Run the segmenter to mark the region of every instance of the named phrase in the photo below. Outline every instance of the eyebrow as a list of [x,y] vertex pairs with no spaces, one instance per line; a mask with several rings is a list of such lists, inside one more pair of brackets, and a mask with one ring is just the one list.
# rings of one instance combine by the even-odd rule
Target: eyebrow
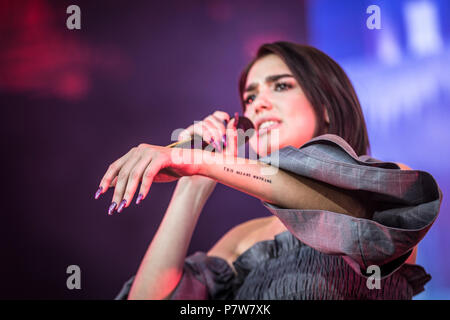
[[[268,84],[272,83],[280,79],[280,78],[289,77],[294,77],[290,74],[281,74],[279,75],[273,75],[266,77],[265,82]],[[255,90],[258,86],[258,84],[257,83],[253,83],[249,85],[248,85],[244,91],[244,93],[247,92]]]

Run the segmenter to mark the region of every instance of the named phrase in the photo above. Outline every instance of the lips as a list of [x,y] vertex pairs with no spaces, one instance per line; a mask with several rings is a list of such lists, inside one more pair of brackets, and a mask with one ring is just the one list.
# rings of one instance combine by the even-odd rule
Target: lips
[[279,127],[281,124],[281,122],[276,122],[274,123],[269,126],[262,128],[261,127],[258,131],[258,135],[260,136],[267,133],[268,132],[274,129]]
[[263,118],[257,121],[256,126],[257,130],[259,135],[264,134],[271,130],[280,126],[281,122],[279,119],[270,117],[267,118]]

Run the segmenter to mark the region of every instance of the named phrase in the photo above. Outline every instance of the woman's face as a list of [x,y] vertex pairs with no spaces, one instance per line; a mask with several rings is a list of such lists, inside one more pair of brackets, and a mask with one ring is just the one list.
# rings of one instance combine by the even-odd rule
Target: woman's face
[[271,54],[258,59],[251,68],[248,74],[243,99],[247,108],[244,114],[254,123],[256,132],[250,140],[250,146],[262,157],[286,146],[290,145],[297,148],[312,138],[316,127],[316,116],[312,106],[306,97],[300,86],[283,60],[275,54]]

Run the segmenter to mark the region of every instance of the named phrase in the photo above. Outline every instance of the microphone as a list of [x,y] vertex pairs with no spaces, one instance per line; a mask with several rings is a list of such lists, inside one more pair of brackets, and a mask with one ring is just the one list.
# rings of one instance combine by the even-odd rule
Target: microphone
[[[236,115],[237,120],[236,129],[241,129],[242,131],[238,130],[238,136],[237,141],[239,146],[245,143],[247,143],[250,138],[254,133],[255,127],[251,120],[244,116]],[[175,147],[179,148],[192,149],[201,149],[203,150],[210,144],[203,140],[203,138],[199,135],[194,133],[194,136],[189,139],[184,140],[175,142],[166,146],[166,147],[171,148],[175,148]],[[254,129],[250,131],[246,131],[250,129]]]

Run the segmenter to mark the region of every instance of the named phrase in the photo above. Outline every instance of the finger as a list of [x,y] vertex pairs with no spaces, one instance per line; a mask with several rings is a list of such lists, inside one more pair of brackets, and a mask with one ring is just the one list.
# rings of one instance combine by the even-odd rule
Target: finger
[[110,186],[115,186],[117,179],[117,176],[121,169],[123,165],[134,151],[135,151],[136,148],[131,148],[130,151],[120,158],[111,164],[102,178],[100,184],[99,183],[99,188],[96,193],[95,197],[97,200],[99,196],[104,193],[108,190]]
[[138,199],[144,200],[146,197],[149,191],[155,176],[157,175],[160,170],[166,167],[167,167],[168,161],[163,157],[159,157],[155,159],[154,159],[149,163],[144,172],[140,189],[138,197]]
[[222,136],[225,135],[226,129],[224,125],[221,121],[217,119],[212,116],[210,116],[204,120],[204,123],[213,138],[215,143],[213,143],[214,147],[218,149],[218,151],[222,151]]
[[204,119],[205,124],[206,124],[215,131],[217,131],[219,136],[225,133],[226,128],[223,122],[219,119],[211,115]]
[[[230,120],[230,115],[227,113],[223,111],[217,110],[211,115],[205,118],[213,117],[219,121],[221,123],[225,122],[225,124],[229,122]],[[192,125],[183,130],[179,135],[179,139],[182,138],[187,139],[195,133],[200,134],[194,131],[194,125]]]
[[197,122],[180,132],[179,136],[178,137],[178,141],[181,141],[190,139],[196,134],[202,137],[202,139],[208,142],[209,143],[210,142],[211,134],[207,131],[207,127],[205,127],[202,121]]
[[226,146],[225,153],[228,155],[236,156],[237,154],[237,136],[238,138],[236,126],[235,124],[236,120],[234,117],[228,124],[227,126],[226,135]]
[[114,210],[125,205],[122,201],[128,181],[128,179],[130,172],[135,165],[140,159],[140,155],[132,155],[128,160],[123,166],[118,175],[118,177],[114,191],[113,199],[109,210],[108,211],[109,214],[112,214]]
[[190,126],[183,130],[182,130],[178,136],[178,141],[181,141],[190,139],[194,134],[194,125],[190,125]]
[[[139,183],[142,179],[145,170],[151,161],[153,157],[148,154],[144,156],[138,161],[130,172],[124,196],[122,201],[125,201],[124,208],[126,208],[130,205]],[[118,211],[119,213],[122,210]]]
[[113,180],[110,185],[110,187],[115,187],[115,186],[117,182],[117,175]]
[[[96,192],[94,198],[97,199],[98,199],[103,192],[101,191],[103,191],[103,187],[101,186]],[[117,179],[117,175],[110,184],[109,187],[110,188],[115,186]]]
[[227,117],[219,117],[213,114],[213,115],[207,117],[206,119],[207,119],[214,123],[214,124],[220,132],[221,130],[222,135],[225,133],[227,124],[228,124],[229,120],[229,117],[226,113]]
[[177,138],[178,143],[180,141],[182,141],[187,140],[191,138],[191,135],[187,129],[189,129],[187,128],[183,130],[179,133],[179,134]]
[[202,125],[203,127],[202,121],[196,121],[196,122],[180,132],[178,136],[178,141],[187,140],[193,137],[195,133],[196,134],[199,135],[203,137],[203,132]]
[[[231,119],[229,114],[225,112],[218,110],[213,113],[213,116],[221,122],[224,126],[226,132],[226,127],[230,120]],[[220,139],[220,144],[221,142],[222,149],[226,147],[226,137],[225,132]]]
[[213,116],[220,120],[220,121],[228,123],[230,120],[230,115],[227,113],[223,111],[218,110],[213,113]]
[[208,143],[208,144],[212,142],[212,139],[214,139],[214,135],[213,134],[214,128],[210,125],[204,121],[199,121],[201,122],[197,122],[194,126],[194,133],[202,137],[203,140]]

